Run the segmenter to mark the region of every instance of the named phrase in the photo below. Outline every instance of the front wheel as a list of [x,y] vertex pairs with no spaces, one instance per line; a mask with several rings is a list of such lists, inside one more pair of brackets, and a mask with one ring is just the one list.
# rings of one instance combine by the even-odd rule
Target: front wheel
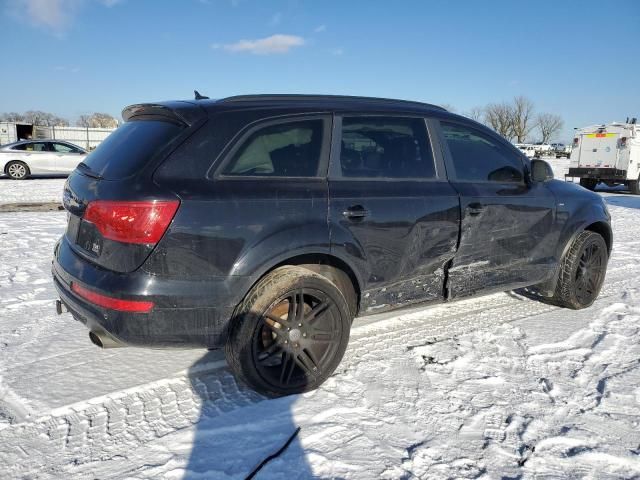
[[305,392],[317,388],[334,372],[341,360],[347,347],[352,317],[345,298],[335,285],[324,277],[304,268],[295,266],[286,266],[275,269],[258,282],[247,295],[232,318],[225,350],[228,364],[237,376],[258,392],[274,397]]
[[602,236],[594,232],[588,231],[583,231],[576,237],[561,263],[558,281],[552,301],[561,306],[577,310],[588,307],[593,304],[599,293],[605,277],[608,259],[608,251],[607,246]]
[[12,179],[17,180],[21,180],[26,178],[30,174],[28,166],[24,163],[20,161],[10,161],[6,166],[5,170],[8,176]]

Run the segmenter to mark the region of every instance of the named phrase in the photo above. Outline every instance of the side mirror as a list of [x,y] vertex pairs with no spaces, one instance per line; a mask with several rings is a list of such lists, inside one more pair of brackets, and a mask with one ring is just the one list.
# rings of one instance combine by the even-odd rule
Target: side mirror
[[531,159],[531,180],[534,182],[544,182],[553,179],[554,177],[553,171],[551,167],[546,161],[538,159]]

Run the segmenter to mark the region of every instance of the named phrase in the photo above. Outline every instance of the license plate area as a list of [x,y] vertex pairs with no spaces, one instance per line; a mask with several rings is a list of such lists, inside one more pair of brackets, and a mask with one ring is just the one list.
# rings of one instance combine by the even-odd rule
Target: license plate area
[[95,257],[99,257],[102,252],[103,244],[103,237],[95,226],[95,225],[84,220],[80,220],[78,228],[77,237],[75,243],[89,254]]

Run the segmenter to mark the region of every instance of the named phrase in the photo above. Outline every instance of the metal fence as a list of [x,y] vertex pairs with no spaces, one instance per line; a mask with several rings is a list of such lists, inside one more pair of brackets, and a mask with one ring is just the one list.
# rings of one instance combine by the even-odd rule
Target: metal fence
[[34,126],[34,138],[46,138],[62,140],[70,142],[88,150],[95,148],[114,131],[114,129],[100,128],[66,127],[50,127]]

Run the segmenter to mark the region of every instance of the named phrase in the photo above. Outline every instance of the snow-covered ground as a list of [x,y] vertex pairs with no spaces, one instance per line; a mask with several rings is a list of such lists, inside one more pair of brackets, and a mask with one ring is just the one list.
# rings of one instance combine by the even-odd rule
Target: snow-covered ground
[[[614,248],[604,288],[593,308],[574,312],[546,305],[513,292],[356,320],[347,354],[337,373],[316,392],[269,401],[234,381],[220,352],[124,349],[100,350],[89,343],[86,329],[68,316],[54,314],[55,293],[49,275],[51,249],[65,227],[63,212],[0,213],[0,478],[225,478],[244,479],[265,457],[279,449],[299,426],[300,432],[285,452],[262,469],[256,478],[579,478],[640,478],[640,229],[640,198],[620,193],[604,193],[613,217]],[[559,178],[565,163],[564,159],[552,162]],[[4,181],[0,179],[0,204],[4,201]]]
[[60,177],[45,178],[39,177],[18,181],[12,180],[5,176],[0,176],[0,205],[6,204],[25,203],[42,203],[61,202],[63,188],[66,178]]

